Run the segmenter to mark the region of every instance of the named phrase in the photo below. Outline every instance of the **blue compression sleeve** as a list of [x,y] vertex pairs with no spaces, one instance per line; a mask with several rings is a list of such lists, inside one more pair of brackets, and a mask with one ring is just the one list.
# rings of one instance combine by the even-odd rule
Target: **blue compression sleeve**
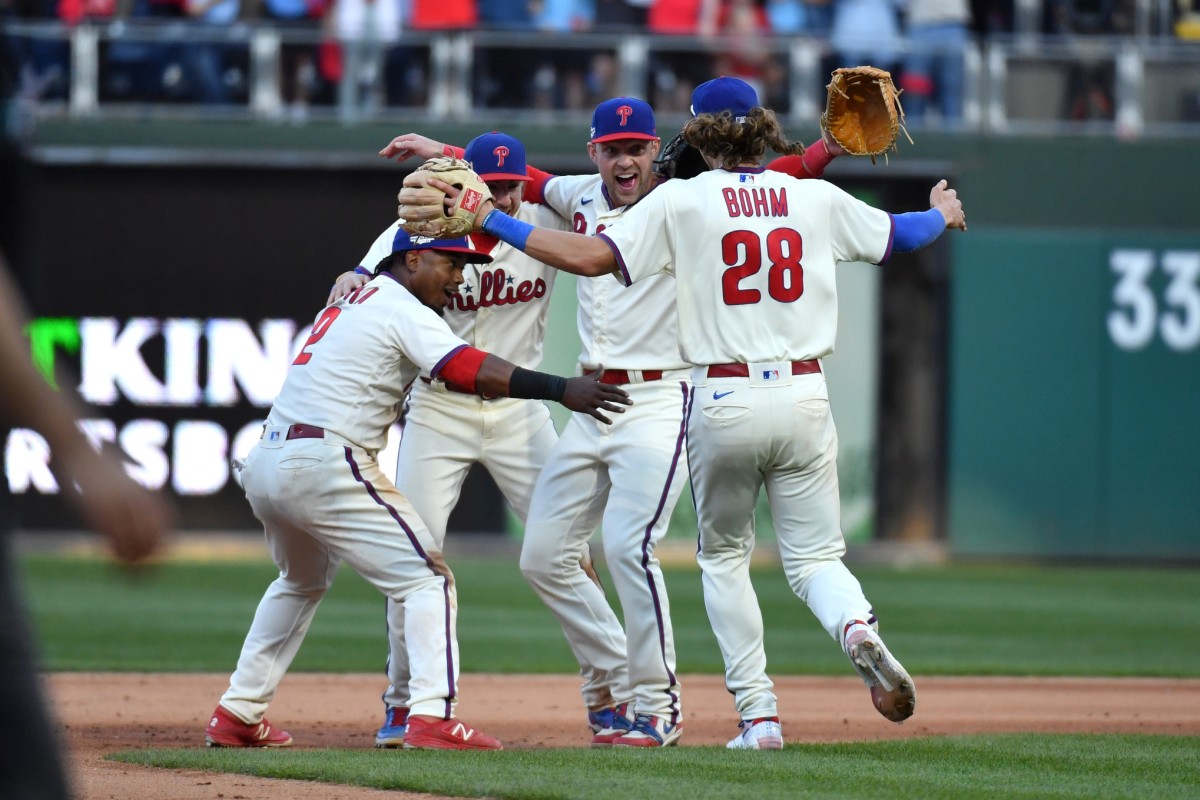
[[523,221],[517,219],[497,210],[493,210],[485,218],[482,225],[483,232],[495,237],[524,252],[527,240],[535,227]]
[[897,252],[911,252],[927,245],[937,239],[945,228],[945,220],[940,211],[933,208],[923,212],[910,212],[892,215],[894,222],[893,250]]

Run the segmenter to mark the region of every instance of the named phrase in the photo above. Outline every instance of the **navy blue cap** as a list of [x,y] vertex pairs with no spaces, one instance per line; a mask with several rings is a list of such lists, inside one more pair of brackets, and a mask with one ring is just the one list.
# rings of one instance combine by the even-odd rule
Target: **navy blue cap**
[[691,97],[691,111],[693,115],[706,114],[717,114],[728,110],[737,121],[744,122],[751,109],[759,106],[758,98],[755,89],[744,81],[733,77],[722,76],[706,82],[696,87]]
[[465,148],[464,157],[472,166],[473,170],[485,181],[513,180],[524,181],[533,180],[527,175],[526,164],[526,155],[524,145],[516,138],[500,132],[493,131],[476,137],[469,142]]
[[639,139],[650,140],[658,138],[653,111],[648,103],[640,99],[629,97],[618,97],[600,103],[594,111],[591,124],[590,142],[600,142],[623,139]]
[[477,263],[489,263],[493,260],[490,255],[474,249],[467,237],[451,239],[439,239],[418,234],[410,234],[401,227],[397,227],[392,246],[392,252],[404,252],[412,250],[434,250],[444,252],[463,253],[468,255],[467,261]]

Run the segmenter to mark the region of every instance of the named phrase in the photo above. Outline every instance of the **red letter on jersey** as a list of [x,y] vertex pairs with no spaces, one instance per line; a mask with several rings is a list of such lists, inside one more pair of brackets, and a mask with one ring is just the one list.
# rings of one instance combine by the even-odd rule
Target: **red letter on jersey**
[[730,187],[722,188],[722,193],[726,204],[728,213],[731,218],[740,216],[740,211],[736,191]]

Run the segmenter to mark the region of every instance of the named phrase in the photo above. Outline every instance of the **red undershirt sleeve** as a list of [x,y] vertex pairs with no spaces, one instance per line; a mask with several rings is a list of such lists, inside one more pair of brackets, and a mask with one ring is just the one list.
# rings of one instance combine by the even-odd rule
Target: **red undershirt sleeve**
[[454,384],[473,392],[477,391],[476,378],[484,360],[488,357],[489,353],[470,346],[462,348],[447,361],[439,371],[437,377],[448,383]]

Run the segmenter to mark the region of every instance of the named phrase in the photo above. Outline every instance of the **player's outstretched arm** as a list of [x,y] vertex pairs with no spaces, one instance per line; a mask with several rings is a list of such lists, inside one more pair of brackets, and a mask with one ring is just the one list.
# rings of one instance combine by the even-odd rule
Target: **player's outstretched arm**
[[464,347],[454,354],[442,367],[437,376],[456,385],[463,386],[486,396],[507,396],[516,398],[549,400],[560,403],[573,411],[585,413],[608,425],[612,421],[601,412],[624,413],[624,406],[633,404],[626,392],[618,387],[598,382],[602,368],[588,375],[569,379],[559,376],[519,367],[499,357],[472,347]]
[[597,237],[537,227],[488,208],[476,218],[476,229],[498,238],[543,263],[580,276],[593,277],[618,272],[618,265],[615,255],[605,242]]
[[948,188],[948,182],[944,179],[933,187],[930,194],[930,209],[922,212],[911,212],[891,215],[894,222],[893,249],[897,252],[911,252],[929,244],[938,238],[945,229],[956,228],[966,231],[965,215],[955,189]]
[[449,155],[461,157],[462,153],[461,149],[436,141],[416,133],[407,133],[396,137],[379,151],[379,155],[401,161],[414,157],[424,160],[437,157]]
[[845,150],[829,135],[827,131],[823,131],[822,138],[807,147],[801,156],[792,155],[782,156],[775,159],[768,165],[768,169],[788,174],[799,179],[821,178],[826,168],[836,157],[845,154]]
[[[528,254],[536,260],[564,271],[587,277],[592,277],[618,272],[618,264],[615,256],[601,238],[537,227],[496,210],[489,196],[478,203],[473,213],[473,230],[489,234]],[[461,189],[437,178],[424,176],[424,186],[404,186],[398,194],[398,213],[406,230],[413,230],[408,224],[447,215],[431,205],[429,187],[441,192],[443,207],[453,215]]]

